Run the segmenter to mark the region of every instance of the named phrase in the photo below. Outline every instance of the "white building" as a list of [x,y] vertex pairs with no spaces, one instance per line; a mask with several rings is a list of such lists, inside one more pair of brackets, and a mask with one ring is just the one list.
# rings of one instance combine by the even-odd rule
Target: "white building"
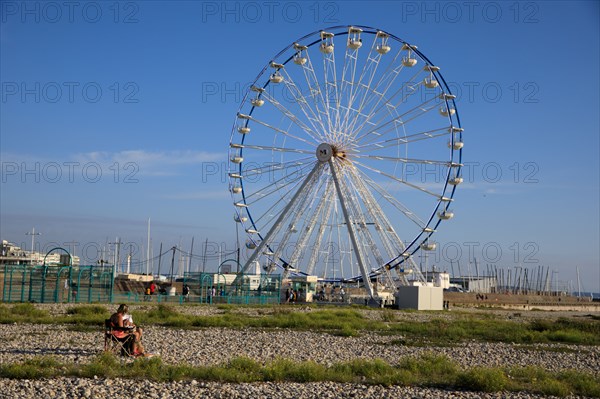
[[[0,264],[19,265],[43,265],[45,256],[45,263],[47,266],[68,265],[70,264],[67,253],[57,251],[47,255],[32,251],[23,250],[18,246],[6,240],[3,240],[0,248]],[[77,256],[72,256],[72,266],[78,266],[80,262],[80,258]]]

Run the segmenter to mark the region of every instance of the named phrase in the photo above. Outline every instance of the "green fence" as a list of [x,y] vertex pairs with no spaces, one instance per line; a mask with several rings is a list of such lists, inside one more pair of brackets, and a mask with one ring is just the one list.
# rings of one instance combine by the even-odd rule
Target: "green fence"
[[81,266],[5,265],[4,269],[2,302],[35,302],[40,303],[81,302],[88,303],[95,302],[113,302],[113,281],[114,271],[112,266]]
[[186,285],[190,288],[188,296],[182,296],[179,287],[177,295],[146,295],[134,292],[114,292],[114,271],[112,266],[84,266],[4,265],[2,296],[2,302],[21,302],[54,303],[67,302],[85,303],[98,302],[102,303],[121,302],[195,303],[206,304],[279,304],[281,292],[281,275],[238,275],[215,273],[186,273],[180,286]]
[[196,303],[223,304],[279,304],[281,292],[281,275],[266,275],[207,273],[185,273],[183,283],[189,286],[190,291],[188,297],[181,299],[184,301]]

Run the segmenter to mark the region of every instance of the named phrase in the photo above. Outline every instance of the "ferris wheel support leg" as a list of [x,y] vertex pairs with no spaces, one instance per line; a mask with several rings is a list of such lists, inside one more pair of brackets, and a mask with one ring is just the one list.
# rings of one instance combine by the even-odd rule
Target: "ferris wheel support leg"
[[316,173],[320,168],[321,164],[317,162],[314,167],[308,175],[290,201],[281,213],[271,228],[261,241],[257,248],[254,251],[246,262],[241,271],[241,272],[231,285],[235,287],[238,283],[239,276],[245,274],[250,266],[256,259],[258,257],[270,238],[280,227],[288,213],[292,208],[297,200],[304,190],[309,182],[311,181]]
[[351,241],[361,272],[365,286],[370,297],[374,299],[377,297],[370,280],[369,274],[364,264],[363,260],[353,228],[353,225],[350,219],[338,179],[336,170],[332,160],[330,158],[329,163],[336,189],[349,234]]

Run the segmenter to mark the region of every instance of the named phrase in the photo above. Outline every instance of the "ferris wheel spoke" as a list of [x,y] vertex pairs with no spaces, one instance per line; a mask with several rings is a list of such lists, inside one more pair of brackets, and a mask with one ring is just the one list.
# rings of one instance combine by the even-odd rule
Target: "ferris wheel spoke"
[[395,176],[375,168],[373,168],[365,164],[355,161],[355,164],[359,165],[366,169],[368,169],[376,173],[386,177],[394,181],[415,189],[419,191],[434,197],[441,199],[440,195],[432,192],[424,188],[411,183],[405,180],[399,178]]
[[306,204],[312,196],[311,194],[312,186],[314,186],[318,179],[313,179],[306,187],[304,193],[299,198],[296,205],[291,209],[290,213],[291,217],[286,229],[282,234],[281,238],[277,237],[279,242],[276,249],[271,258],[275,265],[281,259],[281,255],[285,248],[288,246],[290,238],[294,231],[295,227],[305,211]]
[[[365,207],[365,212],[362,217],[363,224],[359,227],[364,237],[364,244],[372,255],[375,261],[374,267],[380,267],[384,265],[384,259],[378,246],[377,246],[369,225],[373,225],[376,231],[380,223],[372,205],[369,201],[369,194],[368,190],[363,190],[353,179],[353,184],[356,188],[358,197],[360,198]],[[365,215],[369,215],[369,221],[365,220]]]
[[[371,57],[374,47],[376,47],[376,39],[373,42],[368,61],[375,65],[369,65],[372,71],[367,84],[361,86],[364,93],[353,118],[349,118],[346,125],[346,131],[354,131],[360,117],[363,117],[366,124],[368,121],[368,115],[363,112],[367,105],[374,100],[369,100],[368,94],[374,93],[378,99],[373,107],[377,107],[380,101],[384,98],[387,91],[402,69],[402,67],[398,70],[392,68],[394,62],[401,52],[398,52],[392,61],[384,71],[381,78],[373,88],[373,81],[383,54],[378,53],[376,58]],[[392,69],[393,73],[390,80],[382,93],[376,92],[382,83],[390,70]],[[368,69],[365,64],[364,72]],[[362,82],[362,75],[359,81]],[[360,130],[363,126],[361,125]]]
[[[306,175],[302,173],[310,167],[314,165],[314,161],[312,164],[307,164],[301,169],[296,177],[292,177],[289,175],[284,175],[280,178],[269,184],[245,196],[246,202],[253,198],[257,197],[256,201],[266,197],[269,195],[279,191],[286,193],[290,192],[289,186],[295,184]],[[253,203],[247,202],[248,206]]]
[[[279,209],[285,207],[287,195],[283,195],[274,201],[270,207],[262,211],[262,212],[257,218],[253,218],[251,222],[253,227],[259,232],[261,232],[265,226],[260,223],[264,220],[266,220],[266,224],[274,214],[276,214]],[[255,203],[248,204],[249,206],[256,205],[256,200]],[[297,185],[293,185],[292,189],[298,186]]]
[[340,98],[339,89],[337,83],[337,77],[335,57],[335,53],[333,50],[332,34],[330,38],[325,31],[321,33],[322,45],[327,46],[331,45],[331,51],[329,52],[323,51],[323,76],[325,95],[325,105],[328,116],[328,120],[330,120],[330,129],[332,132],[332,138],[336,143],[340,137],[339,127],[340,129]]
[[[245,274],[250,266],[259,255],[273,234],[274,234],[281,228],[283,220],[286,218],[289,211],[302,193],[304,189],[322,167],[320,163],[316,163],[314,167],[302,183],[285,208],[280,212],[278,217],[265,236],[261,237],[262,239],[254,252],[250,256],[243,268],[242,267],[241,275]],[[233,284],[235,286],[239,278],[237,276]]]
[[294,166],[305,165],[307,162],[312,164],[311,160],[314,161],[314,157],[305,157],[296,160],[292,160],[284,162],[266,162],[256,167],[250,168],[242,169],[243,176],[246,178],[250,178],[254,179],[256,176],[260,176],[267,172],[271,174],[284,169]]
[[[422,71],[418,71],[398,88],[389,98],[386,98],[387,92],[391,87],[395,80],[400,74],[404,67],[400,66],[395,72],[388,85],[384,88],[383,92],[373,91],[376,96],[377,100],[371,108],[363,122],[357,127],[355,127],[356,121],[352,124],[352,131],[360,131],[368,124],[373,125],[377,125],[378,121],[371,120],[376,117],[381,110],[389,109],[393,99],[399,94],[408,91],[407,95],[399,99],[398,104],[404,103],[409,96],[417,91],[414,85],[419,85],[419,83],[413,83],[416,77],[422,74]],[[395,109],[397,105],[390,107]],[[385,102],[381,103],[385,98]]]
[[[245,198],[246,202],[244,203],[248,206],[256,205],[262,201],[260,200],[266,200],[271,201],[272,195],[276,193],[280,193],[280,199],[284,200],[291,190],[298,185],[303,176],[301,176],[284,184],[280,185],[272,184],[264,187],[254,192]],[[269,210],[273,210],[270,207]]]
[[[409,111],[403,116],[409,115],[409,117],[405,119],[402,118],[402,116],[397,117],[386,123],[387,126],[383,129],[377,129],[369,133],[365,134],[360,142],[362,146],[373,143],[374,141],[382,138],[390,133],[396,133],[398,128],[402,127],[404,128],[411,122],[415,121],[416,119],[425,115],[435,108],[435,105],[428,108],[420,108]],[[447,125],[446,128],[450,128]]]
[[[351,173],[356,186],[360,188],[366,199],[365,203],[369,211],[376,223],[376,230],[379,234],[381,241],[384,246],[389,257],[391,258],[398,255],[398,249],[394,250],[394,246],[400,248],[400,252],[404,252],[404,247],[402,241],[397,234],[389,220],[365,183],[370,185],[375,183],[369,177],[361,173],[358,169],[354,168]],[[401,207],[396,207],[420,227],[426,225],[417,218],[413,218],[413,213],[409,211],[400,203]],[[383,197],[388,201],[396,199],[380,187],[376,188],[376,183],[374,189]]]
[[[304,178],[307,176],[302,176],[298,179],[297,179],[293,185],[284,191],[283,192],[281,187],[276,190],[283,194],[275,201],[274,201],[273,205],[264,211],[257,219],[253,219],[253,223],[254,227],[258,227],[258,224],[264,220],[267,226],[271,220],[271,216],[278,213],[278,210],[283,207],[286,207],[288,203],[288,199],[293,196],[295,188],[304,183],[303,177]],[[304,190],[309,192],[312,183],[308,183],[304,188]],[[256,205],[256,202],[264,198],[261,198],[253,203],[248,205]],[[264,226],[261,226],[258,231],[264,230]],[[289,211],[293,213],[294,208],[291,208]],[[302,195],[298,198],[304,198]]]
[[259,150],[263,151],[284,152],[304,154],[314,154],[314,150],[306,150],[294,148],[277,147],[261,145],[254,145],[244,144],[239,146],[240,148],[247,149]]
[[[365,106],[373,79],[377,71],[382,54],[378,54],[374,59],[371,55],[374,51],[375,44],[375,40],[368,55],[367,63],[365,64],[357,83],[357,88],[349,100],[348,110],[354,110],[354,115],[352,116],[347,113],[344,126],[344,130],[349,131],[353,130],[358,119],[362,116],[366,117],[366,115],[362,112]],[[362,97],[361,97],[357,107],[353,109],[354,103],[360,95],[362,91]],[[364,78],[367,74],[368,69],[371,71],[366,83],[362,83]]]
[[[360,141],[366,137],[383,128],[392,124],[392,127],[404,125],[415,118],[424,114],[435,108],[437,104],[430,105],[431,102],[436,100],[436,97],[428,100],[393,118],[380,125],[376,125],[376,127],[356,137],[355,141]],[[424,107],[429,104],[429,109]],[[410,117],[405,120],[402,119],[406,117]]]
[[369,159],[381,161],[391,161],[405,163],[416,164],[437,165],[449,167],[457,166],[459,165],[452,162],[446,161],[431,160],[421,159],[416,159],[400,157],[384,156],[372,155],[368,155],[354,154],[353,158],[365,159]]
[[298,260],[305,250],[306,244],[313,233],[314,227],[319,220],[320,217],[323,222],[323,210],[328,201],[322,199],[330,197],[332,188],[330,179],[327,179],[326,187],[321,198],[317,198],[317,194],[321,191],[317,189],[314,192],[313,205],[314,207],[314,202],[317,202],[316,206],[310,216],[299,231],[301,232],[300,236],[293,253],[292,254],[289,262],[292,266],[297,267]]
[[[371,254],[374,258],[378,266],[382,266],[384,262],[383,258],[374,240],[368,227],[370,224],[377,226],[378,221],[371,202],[370,202],[368,190],[365,190],[362,185],[355,181],[354,176],[352,172],[352,168],[348,168],[347,174],[349,182],[354,187],[351,191],[347,186],[347,195],[353,199],[352,206],[355,214],[355,218],[357,225],[357,230],[363,238],[361,241],[366,249],[364,253]],[[364,213],[360,208],[360,204],[363,204],[365,211]],[[368,215],[370,219],[366,220],[364,215]],[[366,258],[369,259],[368,255]]]
[[[357,87],[368,88],[370,87],[382,57],[382,55],[376,51],[377,43],[377,37],[371,42],[371,46],[367,53],[367,59],[363,66],[358,80],[357,81]],[[362,83],[365,76],[368,76],[366,84]],[[354,97],[350,103],[351,105],[355,99]],[[363,100],[365,98],[363,95]]]
[[[365,94],[359,108],[360,112],[356,114],[355,118],[349,125],[349,131],[354,131],[359,118],[362,114],[362,110],[373,100],[367,100],[367,95],[371,92],[376,96],[372,98],[378,99],[377,100],[372,108],[376,108],[383,98],[384,99],[387,92],[404,67],[401,65],[395,68],[392,66],[396,65],[397,59],[400,55],[402,51],[397,51],[394,57],[383,72],[380,79],[374,87],[372,85],[372,78],[367,88],[371,88],[371,90],[365,90]],[[378,92],[378,90],[382,84],[384,87],[382,92]],[[387,86],[383,83],[388,79]],[[360,126],[358,130],[363,128],[364,124]]]
[[[341,86],[341,97],[346,105],[342,105],[340,101],[340,109],[345,111],[345,115],[340,124],[340,130],[345,131],[347,127],[346,122],[349,118],[349,116],[355,97],[355,91],[357,87],[359,87],[360,81],[364,73],[364,69],[369,62],[370,58],[368,58],[366,63],[364,64],[358,81],[355,81],[357,69],[357,63],[360,49],[362,46],[362,40],[360,37],[361,32],[355,31],[353,34],[352,29],[354,28],[349,28],[348,41],[345,51],[344,64],[342,69]],[[352,47],[350,41],[354,41],[356,45],[361,44],[356,48]],[[369,51],[366,55],[370,55]]]
[[[310,258],[308,262],[307,273],[310,275],[314,274],[314,270],[317,263],[318,256],[321,249],[322,241],[327,227],[330,222],[330,218],[332,214],[335,204],[333,200],[335,197],[331,195],[324,200],[325,206],[323,209],[323,215],[322,222],[317,226],[319,226],[315,234],[314,244],[311,253]],[[329,189],[327,191],[328,193],[332,194],[333,188],[330,183]]]
[[318,111],[313,110],[308,101],[294,81],[291,75],[285,69],[284,74],[285,74],[283,82],[300,108],[306,118],[310,123],[313,131],[318,135],[317,140],[323,141],[329,129],[325,126],[325,122],[321,118]]
[[[397,120],[402,119],[402,125],[406,124],[410,121],[434,109],[436,109],[440,102],[437,102],[438,98],[435,97],[431,99],[415,106],[401,115],[397,114],[397,108],[402,105],[404,105],[404,102],[394,105],[390,103],[387,104],[388,110],[388,114],[383,114],[375,124],[383,127],[387,126],[386,131],[392,130],[398,126]],[[394,117],[390,120],[383,121],[390,116]],[[411,95],[409,94],[401,100],[404,100]],[[433,100],[434,104],[428,104]]]
[[447,126],[429,130],[417,133],[410,134],[402,137],[398,137],[370,143],[355,148],[355,150],[359,152],[380,150],[388,148],[392,146],[396,146],[424,140],[434,139],[439,137],[450,136],[449,130],[452,130]]
[[[419,76],[423,74],[423,70],[417,70],[407,81],[403,82],[401,86],[396,89],[391,96],[387,97],[386,98],[387,92],[392,86],[387,86],[385,90],[378,97],[379,100],[373,108],[370,114],[371,115],[370,119],[375,116],[383,109],[387,107],[392,104],[398,95],[405,93],[406,95],[401,96],[399,100],[395,100],[399,104],[406,102],[407,98],[411,95],[417,92],[417,87],[423,83],[421,81],[415,82],[415,79]],[[385,98],[385,101],[381,104],[381,100]]]
[[315,141],[309,141],[296,135],[292,134],[285,130],[278,128],[267,123],[259,119],[254,117],[255,116],[246,115],[246,118],[274,131],[283,135],[307,144],[311,146],[316,147]]
[[304,54],[307,61],[302,65],[302,69],[308,89],[310,93],[309,97],[313,99],[316,112],[320,119],[326,127],[324,133],[328,141],[334,140],[330,133],[333,131],[333,125],[331,120],[331,116],[327,111],[327,101],[323,94],[323,90],[320,85],[317,75],[314,69],[309,51]]
[[[335,272],[341,269],[341,261],[336,263],[335,254],[342,254],[343,248],[343,243],[340,239],[340,223],[343,218],[340,214],[339,203],[335,194],[333,200],[333,210],[334,212],[330,221],[327,227],[327,238],[323,234],[319,247],[320,253],[321,253],[328,257],[323,262],[323,271],[324,275],[331,274],[334,278],[341,275]],[[338,239],[337,243],[338,247],[335,246],[336,238]],[[329,265],[331,265],[331,270],[328,270]],[[322,241],[323,237],[326,241]],[[335,266],[340,266],[339,268]]]
[[301,129],[309,136],[314,140],[313,144],[321,142],[318,133],[314,132],[310,127],[303,122],[294,114],[290,111],[272,96],[266,91],[262,93],[264,99],[276,107],[282,114]]

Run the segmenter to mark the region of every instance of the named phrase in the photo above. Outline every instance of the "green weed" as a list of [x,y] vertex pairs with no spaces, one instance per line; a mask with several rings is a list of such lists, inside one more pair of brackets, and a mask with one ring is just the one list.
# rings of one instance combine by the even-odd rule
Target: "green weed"
[[414,358],[404,358],[398,365],[391,365],[379,359],[357,359],[327,366],[311,361],[296,361],[289,359],[275,359],[263,365],[252,359],[241,357],[232,359],[221,365],[196,367],[185,364],[169,365],[162,362],[160,358],[143,358],[128,362],[109,354],[101,354],[88,364],[64,364],[49,356],[34,358],[18,363],[0,365],[0,378],[33,379],[61,377],[113,378],[149,379],[155,381],[175,381],[189,379],[238,383],[264,381],[284,382],[288,381],[301,382],[329,381],[384,385],[405,385],[489,392],[512,391],[558,396],[577,395],[591,397],[600,397],[600,381],[593,375],[572,370],[560,372],[551,372],[538,367],[526,367],[504,368],[499,367],[463,369],[446,357],[428,353]]

